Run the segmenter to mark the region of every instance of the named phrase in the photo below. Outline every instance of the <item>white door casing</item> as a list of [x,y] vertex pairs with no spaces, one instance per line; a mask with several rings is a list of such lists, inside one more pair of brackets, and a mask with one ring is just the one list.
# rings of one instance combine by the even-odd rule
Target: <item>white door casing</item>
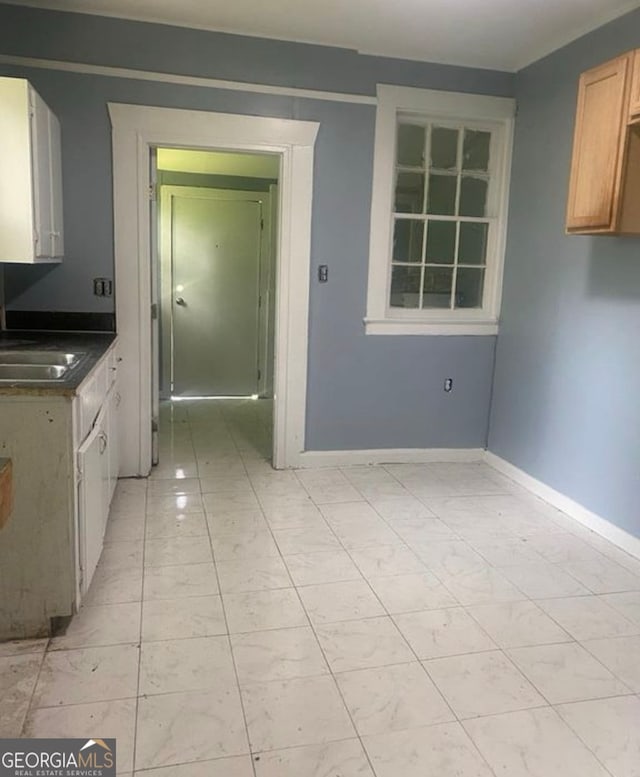
[[151,408],[152,394],[150,233],[149,152],[153,146],[166,146],[279,154],[281,159],[279,211],[281,215],[276,264],[277,287],[276,300],[274,402],[274,440],[273,463],[277,469],[294,465],[304,448],[306,403],[311,214],[314,146],[319,124],[315,122],[109,103],[108,108],[112,126],[113,160],[116,316],[122,362],[119,374],[122,398],[120,419],[121,476],[147,476],[151,467]]

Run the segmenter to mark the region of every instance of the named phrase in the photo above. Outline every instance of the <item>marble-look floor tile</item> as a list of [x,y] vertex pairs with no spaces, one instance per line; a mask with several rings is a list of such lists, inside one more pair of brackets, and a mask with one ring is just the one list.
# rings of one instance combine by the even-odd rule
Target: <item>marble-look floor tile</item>
[[233,594],[224,594],[224,604],[229,626],[230,633],[238,633],[303,626],[308,626],[308,620],[294,588]]
[[545,701],[532,685],[501,651],[495,651],[436,659],[424,662],[426,669],[440,691],[457,716],[461,719],[483,716],[545,705]]
[[511,713],[465,721],[464,726],[481,753],[497,775],[512,777],[607,777],[608,773],[580,740],[552,708],[542,708]]
[[433,519],[435,516],[420,500],[405,491],[404,495],[399,496],[381,497],[375,497],[369,499],[371,505],[381,516],[387,520],[400,519]]
[[400,730],[453,721],[455,717],[439,692],[421,665],[416,662],[412,663],[341,673],[336,676],[339,687],[359,735],[385,734],[389,731]]
[[21,640],[19,639],[0,642],[0,658],[11,656],[16,656],[25,654],[36,653],[43,654],[47,647],[49,641],[48,638],[38,638],[34,639],[27,639]]
[[364,580],[341,582],[301,587],[297,590],[312,623],[318,624],[375,617],[384,615],[385,611],[368,584]]
[[145,516],[143,510],[136,513],[115,513],[110,516],[106,528],[104,539],[105,543],[140,541],[144,538],[144,528]]
[[141,604],[137,602],[82,607],[77,615],[73,617],[64,634],[53,638],[50,643],[50,650],[78,648],[93,646],[135,643],[139,641],[140,636]]
[[212,539],[224,535],[242,534],[245,531],[252,531],[269,532],[269,527],[263,513],[259,508],[238,510],[222,512],[207,516],[207,521]]
[[[310,502],[306,504],[298,504],[267,507],[263,505],[267,521],[272,529],[299,528],[309,528],[318,524],[325,525],[324,519],[318,508]],[[259,500],[263,503],[262,499]]]
[[521,601],[496,604],[475,605],[466,608],[467,613],[474,618],[499,647],[504,648],[564,642],[570,642],[572,638],[533,602],[529,601]]
[[520,538],[494,538],[490,540],[470,540],[469,544],[491,565],[497,567],[504,567],[546,563],[545,559],[536,552],[529,542]]
[[257,557],[249,559],[236,559],[217,562],[216,566],[220,583],[220,587],[223,593],[239,593],[292,587],[292,582],[282,558],[274,556],[275,557]]
[[538,602],[539,606],[554,620],[578,641],[621,636],[635,635],[640,633],[640,626],[632,623],[601,599],[595,596],[542,600]]
[[329,552],[306,553],[298,554],[285,557],[285,561],[295,585],[300,586],[354,580],[361,580],[362,576],[345,550],[334,550]]
[[140,568],[142,564],[143,554],[143,541],[124,540],[126,541],[120,541],[105,543],[100,558],[100,566],[104,569],[120,570],[132,568]]
[[601,554],[586,542],[574,535],[568,534],[538,535],[529,539],[528,544],[541,556],[547,561],[562,564],[575,561],[588,561],[601,558]]
[[458,606],[458,602],[432,573],[425,571],[420,574],[397,575],[384,577],[375,577],[369,578],[369,583],[387,611],[392,614]]
[[273,533],[281,553],[285,556],[304,553],[333,552],[341,549],[340,542],[326,524],[319,524],[314,526],[301,528],[275,529]]
[[183,478],[181,479],[147,480],[147,495],[151,497],[174,496],[194,494],[200,494],[201,490],[199,478]]
[[321,646],[333,672],[342,672],[357,669],[383,666],[400,663],[407,663],[416,659],[414,655],[393,622],[389,617],[384,617],[320,625],[315,628]]
[[176,514],[193,512],[200,513],[203,511],[203,499],[199,493],[193,493],[189,494],[173,494],[158,496],[147,496],[146,505],[146,511],[149,516],[166,513]]
[[606,697],[630,693],[629,689],[581,646],[575,643],[516,648],[507,651],[510,658],[551,704]]
[[401,544],[402,540],[382,519],[378,518],[372,521],[368,519],[356,520],[348,522],[342,522],[332,527],[339,540],[346,549],[351,552],[366,548],[386,545]]
[[248,747],[241,704],[237,688],[223,688],[214,690],[146,696],[140,697],[137,716],[135,770],[211,759],[248,753]]
[[92,606],[106,604],[112,604],[132,602],[139,602],[142,597],[142,591],[143,571],[141,566],[121,569],[106,568],[98,564],[89,589],[83,601],[83,606]]
[[388,518],[388,523],[404,542],[416,550],[430,547],[433,542],[454,542],[459,541],[459,537],[454,530],[438,518],[433,517],[429,518]]
[[[356,738],[316,745],[309,745],[257,754],[254,762],[256,777],[318,777],[374,777],[361,744]],[[234,777],[231,773],[228,777]]]
[[402,545],[396,544],[392,545],[372,546],[351,551],[351,557],[364,576],[368,578],[395,575],[404,575],[426,571],[425,566],[409,548]]
[[638,777],[640,773],[640,698],[636,696],[629,696],[561,705],[556,708],[559,714],[614,777]]
[[329,670],[312,629],[308,627],[297,627],[231,635],[232,648],[240,684],[244,684],[328,674]]
[[242,693],[251,747],[252,751],[269,750],[308,744],[314,744],[353,737],[355,732],[334,681],[330,676],[320,676],[246,685],[242,689]]
[[212,544],[216,563],[221,561],[239,559],[249,559],[263,557],[279,557],[280,553],[269,530],[261,528],[253,529],[248,528],[237,532],[212,535]]
[[429,570],[433,572],[440,577],[448,577],[480,570],[486,569],[488,565],[484,559],[465,542],[461,540],[423,543],[416,549],[417,554]]
[[218,585],[215,568],[212,562],[198,564],[176,565],[161,567],[147,567],[144,571],[144,601],[161,600],[214,595],[218,593]]
[[208,537],[190,536],[175,537],[154,539],[148,538],[145,544],[145,567],[159,567],[163,566],[207,563],[212,561],[212,553]]
[[594,594],[603,594],[627,591],[635,591],[640,592],[640,576],[634,574],[626,568],[607,558],[591,559],[587,561],[580,561],[565,563],[564,567],[571,575],[582,583]]
[[45,655],[32,703],[34,707],[47,707],[131,698],[137,696],[139,649],[137,645],[115,645],[117,646],[98,647],[49,652]]
[[205,537],[208,542],[208,531],[203,512],[188,512],[190,513],[160,514],[149,516],[146,523],[145,534],[147,539],[179,538],[186,537]]
[[170,640],[143,643],[140,662],[140,695],[146,695],[234,687],[236,683],[233,662],[227,636],[208,637]]
[[501,574],[505,577],[527,596],[536,599],[566,597],[588,595],[590,591],[574,578],[555,565],[550,563],[530,564],[526,563],[515,566],[504,567],[500,569]]
[[640,693],[640,636],[614,638],[585,641],[582,645],[614,674],[636,693]]
[[497,569],[490,567],[484,568],[450,577],[441,577],[442,581],[459,602],[466,605],[494,602],[494,603],[521,600],[527,597],[504,577]]
[[129,772],[133,769],[133,755],[136,709],[136,699],[110,701],[36,709],[30,711],[26,721],[23,736],[34,738],[83,738],[87,739],[95,737],[97,731],[103,738],[115,738],[117,742],[117,760],[118,774]]
[[491,650],[495,649],[495,644],[476,622],[461,607],[394,615],[394,620],[400,631],[408,641],[418,658],[426,659]]
[[135,772],[136,777],[254,777],[251,755],[242,756],[195,762],[151,769],[139,770]]
[[252,490],[246,490],[239,492],[226,492],[210,493],[204,494],[202,498],[205,510],[208,515],[214,516],[221,513],[238,510],[256,509],[260,507],[258,501]]
[[624,592],[600,596],[600,598],[620,613],[631,622],[640,626],[640,592]]
[[35,653],[25,653],[0,657],[0,722],[0,737],[19,737],[25,716],[27,712],[42,660],[41,652]]
[[492,773],[459,723],[446,723],[438,725],[364,737],[363,742],[378,777],[464,777],[493,777]]
[[220,596],[200,596],[171,600],[153,600],[144,602],[142,621],[142,641],[152,641],[172,639],[178,636],[184,638],[223,635],[227,630]]

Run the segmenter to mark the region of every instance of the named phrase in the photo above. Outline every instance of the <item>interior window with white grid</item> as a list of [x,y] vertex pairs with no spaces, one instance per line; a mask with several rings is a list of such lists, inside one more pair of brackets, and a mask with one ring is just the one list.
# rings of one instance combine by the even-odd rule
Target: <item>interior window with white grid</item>
[[425,122],[399,117],[397,129],[391,280],[389,302],[391,308],[418,309],[482,308],[489,234],[493,219],[488,218],[492,179],[491,163],[492,135],[491,130],[460,123]]

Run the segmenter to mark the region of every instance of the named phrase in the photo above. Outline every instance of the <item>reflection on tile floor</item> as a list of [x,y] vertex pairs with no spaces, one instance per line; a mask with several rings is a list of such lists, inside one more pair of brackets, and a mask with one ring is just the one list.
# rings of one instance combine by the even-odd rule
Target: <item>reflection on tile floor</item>
[[160,465],[148,480],[121,480],[113,506],[104,551],[87,600],[65,635],[52,639],[0,644],[0,736],[117,736],[119,773],[171,777],[485,777],[639,777],[640,753],[640,563],[533,496],[484,464],[415,464],[278,472],[268,465],[270,409],[266,402],[186,402],[162,408]]

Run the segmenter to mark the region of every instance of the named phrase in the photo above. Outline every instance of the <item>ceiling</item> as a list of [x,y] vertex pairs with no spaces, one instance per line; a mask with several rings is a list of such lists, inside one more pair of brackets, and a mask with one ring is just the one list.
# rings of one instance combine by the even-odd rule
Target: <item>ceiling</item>
[[418,60],[515,71],[606,22],[640,6],[640,0],[322,0],[162,0],[9,0],[14,4],[112,16],[277,39],[315,43],[355,49],[363,53]]

